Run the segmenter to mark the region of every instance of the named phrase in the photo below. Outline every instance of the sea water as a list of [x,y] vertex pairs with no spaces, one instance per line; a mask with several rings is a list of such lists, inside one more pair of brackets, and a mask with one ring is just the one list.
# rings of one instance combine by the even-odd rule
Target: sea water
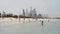
[[50,21],[43,22],[43,26],[42,27],[42,22],[33,21],[31,22],[21,22],[23,23],[19,22],[0,22],[0,34],[60,34],[60,20],[52,20],[54,21],[48,20]]

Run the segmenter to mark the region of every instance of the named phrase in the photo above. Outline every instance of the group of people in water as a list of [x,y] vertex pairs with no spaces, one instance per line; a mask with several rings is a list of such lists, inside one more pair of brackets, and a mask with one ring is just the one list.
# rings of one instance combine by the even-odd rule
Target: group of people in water
[[[44,20],[40,20],[42,26],[43,26]],[[20,19],[19,17],[19,21],[20,23]],[[30,18],[29,21],[30,23]],[[25,22],[25,19],[24,20]],[[37,19],[36,20],[37,22]]]
[[[44,20],[39,20],[40,21],[42,26],[43,26],[43,25],[45,21]],[[20,17],[19,19],[19,23],[21,21]],[[25,21],[27,19],[24,18],[23,20]],[[35,19],[35,21],[39,21],[37,20],[39,19]],[[32,20],[28,19],[29,22]],[[13,19],[9,19],[12,20],[13,22]],[[33,20],[34,20],[34,19],[33,18]],[[48,19],[48,21],[49,21],[49,20]]]

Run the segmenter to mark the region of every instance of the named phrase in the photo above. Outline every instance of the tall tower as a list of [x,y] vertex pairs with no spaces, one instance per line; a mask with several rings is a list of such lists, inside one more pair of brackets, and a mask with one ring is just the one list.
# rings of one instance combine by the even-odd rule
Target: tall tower
[[30,9],[30,17],[32,17],[32,6]]
[[36,17],[37,16],[35,7],[33,10],[33,17]]
[[25,10],[23,8],[23,15],[25,18]]
[[27,17],[28,15],[28,11],[26,7],[26,12],[25,16]]

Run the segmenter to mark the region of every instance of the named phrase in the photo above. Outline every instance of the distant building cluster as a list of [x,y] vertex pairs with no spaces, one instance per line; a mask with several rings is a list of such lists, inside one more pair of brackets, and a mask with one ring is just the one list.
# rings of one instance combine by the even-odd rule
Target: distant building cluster
[[47,16],[43,16],[42,14],[38,14],[37,16],[37,13],[36,8],[32,9],[32,8],[31,6],[30,11],[27,10],[29,9],[22,9],[22,13],[23,11],[22,15],[18,15],[10,14],[5,14],[7,13],[3,11],[2,14],[0,10],[0,17],[4,17],[2,16],[7,17],[19,17],[17,16],[22,17],[34,18],[47,18]]
[[23,14],[22,15],[27,17],[38,18],[42,18],[42,15],[40,14],[37,15],[37,13],[36,8],[32,9],[31,7],[29,12],[28,9],[24,10],[23,8]]

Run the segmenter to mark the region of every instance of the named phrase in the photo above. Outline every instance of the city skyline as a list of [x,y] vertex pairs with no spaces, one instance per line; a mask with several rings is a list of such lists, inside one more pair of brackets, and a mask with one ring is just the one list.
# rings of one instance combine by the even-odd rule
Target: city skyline
[[36,8],[34,8],[33,10],[31,6],[30,11],[27,10],[29,9],[22,9],[22,14],[17,15],[16,13],[16,15],[12,13],[8,13],[7,15],[7,13],[3,11],[4,12],[0,12],[0,17],[20,17],[31,18],[51,18],[47,15],[37,14]]
[[38,9],[37,10],[38,15],[39,13],[42,14],[47,14],[51,17],[60,17],[60,1],[59,3],[60,0],[0,0],[0,11],[4,11],[8,13],[11,13],[18,14],[22,13],[22,9],[26,9],[27,8],[29,12],[30,7]]

